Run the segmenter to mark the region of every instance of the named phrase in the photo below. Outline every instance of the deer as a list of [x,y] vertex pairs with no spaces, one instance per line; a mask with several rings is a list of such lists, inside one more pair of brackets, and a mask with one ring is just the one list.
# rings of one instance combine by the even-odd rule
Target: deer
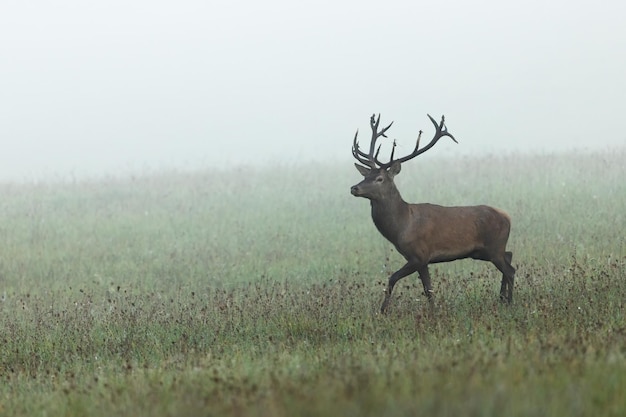
[[381,137],[387,138],[386,133],[394,122],[379,130],[380,115],[369,118],[372,134],[368,153],[359,148],[357,129],[352,146],[352,154],[357,161],[356,168],[363,177],[362,181],[351,187],[351,194],[356,197],[362,197],[370,200],[372,221],[380,233],[387,239],[406,260],[406,264],[396,271],[389,278],[380,312],[385,314],[390,302],[393,288],[400,279],[417,272],[422,283],[425,295],[432,305],[433,293],[428,265],[468,258],[490,262],[502,273],[500,300],[508,304],[512,304],[515,269],[511,264],[512,252],[506,250],[511,226],[511,218],[504,210],[485,205],[450,207],[427,203],[411,204],[404,201],[394,182],[394,177],[400,173],[402,164],[428,151],[443,137],[448,137],[458,144],[454,136],[448,132],[443,115],[439,124],[432,116],[427,115],[435,127],[434,138],[425,146],[420,149],[421,129],[413,153],[394,160],[396,144],[394,139],[389,162],[384,163],[379,160],[380,145],[376,149],[376,142]]

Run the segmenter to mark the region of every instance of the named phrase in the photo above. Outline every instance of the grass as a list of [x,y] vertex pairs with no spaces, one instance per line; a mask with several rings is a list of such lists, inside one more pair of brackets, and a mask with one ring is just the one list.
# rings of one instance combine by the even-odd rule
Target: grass
[[426,201],[449,205],[487,203],[506,209],[514,220],[510,244],[518,270],[513,307],[498,303],[499,273],[489,264],[464,260],[430,267],[437,301],[430,307],[422,295],[418,277],[407,277],[397,285],[388,315],[378,314],[387,277],[403,262],[372,225],[367,201],[349,196],[349,188],[360,176],[349,164],[292,166],[152,174],[141,177],[68,183],[0,184],[0,214],[0,416],[221,415],[285,416],[290,415],[466,415],[471,416],[622,415],[626,407],[626,283],[625,276],[626,150],[588,154],[514,155],[455,160],[427,160],[404,167],[396,182],[407,201]]

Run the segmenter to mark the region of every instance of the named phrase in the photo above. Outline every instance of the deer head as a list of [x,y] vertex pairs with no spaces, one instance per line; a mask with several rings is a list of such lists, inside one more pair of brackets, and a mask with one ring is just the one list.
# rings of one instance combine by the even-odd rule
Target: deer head
[[389,162],[383,164],[379,159],[380,145],[376,149],[376,143],[379,137],[386,137],[386,131],[392,126],[393,122],[379,131],[380,113],[377,118],[373,113],[370,119],[372,134],[368,153],[361,151],[357,140],[358,130],[355,135],[352,150],[353,157],[363,165],[355,163],[355,167],[364,177],[363,181],[351,188],[351,193],[355,196],[367,198],[371,200],[384,200],[391,194],[396,194],[397,190],[392,179],[400,172],[402,163],[410,160],[425,152],[434,146],[438,140],[445,136],[450,137],[454,142],[458,143],[452,134],[448,133],[443,115],[439,124],[429,115],[428,116],[436,130],[434,137],[427,145],[420,149],[420,142],[422,131],[420,130],[417,138],[416,145],[412,153],[402,158],[394,159],[396,143],[394,140]]

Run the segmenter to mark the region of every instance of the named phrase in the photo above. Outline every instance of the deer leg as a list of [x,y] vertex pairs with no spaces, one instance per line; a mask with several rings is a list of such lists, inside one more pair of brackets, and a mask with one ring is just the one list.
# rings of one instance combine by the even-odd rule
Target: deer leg
[[393,289],[397,281],[417,271],[418,266],[410,262],[409,262],[397,271],[392,274],[389,279],[387,289],[385,293],[385,297],[383,303],[381,307],[381,313],[385,313],[389,303]]
[[418,272],[424,288],[424,293],[430,302],[433,298],[433,291],[431,285],[430,276],[429,274],[428,265],[425,265],[418,269]]
[[514,280],[515,268],[511,265],[512,259],[512,252],[505,252],[504,255],[503,261],[493,262],[496,267],[503,273],[501,282],[500,297],[501,300],[510,303],[512,302],[512,296],[514,284]]

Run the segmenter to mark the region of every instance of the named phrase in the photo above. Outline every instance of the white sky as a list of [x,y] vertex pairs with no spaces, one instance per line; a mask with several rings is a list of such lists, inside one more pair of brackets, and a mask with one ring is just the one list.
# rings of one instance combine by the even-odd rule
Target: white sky
[[367,142],[369,115],[380,111],[384,122],[396,120],[389,137],[399,139],[399,155],[411,151],[418,129],[424,129],[426,139],[433,133],[426,112],[438,118],[445,113],[449,130],[457,136],[460,145],[439,143],[429,154],[456,155],[463,153],[601,147],[626,144],[626,3],[622,0],[527,0],[522,2],[441,0],[424,2],[397,1],[331,0],[89,1],[2,0],[0,11],[0,180],[93,175],[176,167],[195,167],[279,160],[292,165],[303,159],[349,160],[353,132],[360,127],[363,142]]

